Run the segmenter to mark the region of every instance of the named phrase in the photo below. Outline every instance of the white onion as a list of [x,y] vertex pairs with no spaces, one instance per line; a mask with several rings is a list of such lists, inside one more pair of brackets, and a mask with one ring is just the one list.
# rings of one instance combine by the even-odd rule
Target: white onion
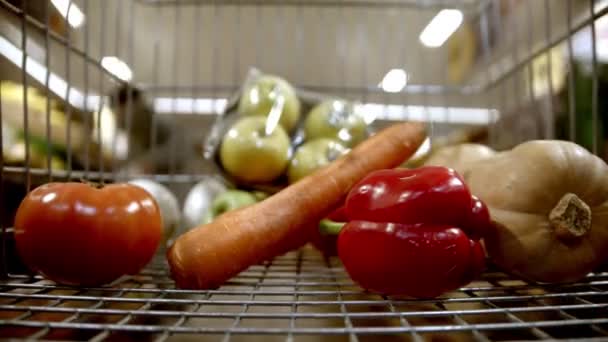
[[204,217],[216,196],[225,191],[227,188],[224,182],[215,177],[210,176],[197,183],[188,193],[184,202],[183,213],[184,225],[186,230],[190,229],[199,225],[203,222]]
[[172,238],[180,223],[180,210],[178,201],[175,195],[165,186],[157,182],[147,179],[135,179],[128,182],[129,183],[135,185],[144,189],[155,199],[159,206],[163,223],[164,232],[163,234],[165,243],[169,242]]

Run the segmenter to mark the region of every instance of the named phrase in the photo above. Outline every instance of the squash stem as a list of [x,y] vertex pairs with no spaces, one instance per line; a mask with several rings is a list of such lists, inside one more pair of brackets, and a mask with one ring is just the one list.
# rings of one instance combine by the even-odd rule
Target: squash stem
[[591,229],[591,210],[589,206],[575,194],[571,193],[566,193],[549,214],[549,220],[558,238],[565,240],[570,240],[582,237]]

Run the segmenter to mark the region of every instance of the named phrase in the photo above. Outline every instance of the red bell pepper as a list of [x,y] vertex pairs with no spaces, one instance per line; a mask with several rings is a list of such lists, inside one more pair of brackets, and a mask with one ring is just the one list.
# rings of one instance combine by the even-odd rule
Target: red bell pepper
[[345,211],[348,221],[339,234],[338,243],[338,254],[351,278],[365,289],[389,295],[405,295],[422,298],[431,298],[467,284],[484,270],[485,256],[478,239],[490,222],[488,210],[482,202],[471,194],[464,181],[455,171],[442,167],[422,167],[417,169],[392,169],[373,172],[352,188],[345,201]]
[[342,205],[327,216],[327,219],[337,222],[344,222],[347,220],[344,203]]

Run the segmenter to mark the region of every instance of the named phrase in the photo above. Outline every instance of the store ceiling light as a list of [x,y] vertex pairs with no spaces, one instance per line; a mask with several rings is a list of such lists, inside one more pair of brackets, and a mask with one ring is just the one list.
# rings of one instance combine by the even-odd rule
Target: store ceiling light
[[447,40],[459,27],[462,23],[463,19],[463,14],[460,10],[454,9],[443,9],[434,17],[424,29],[419,37],[421,43],[428,47],[434,48],[442,46]]
[[102,67],[114,75],[122,80],[126,81],[130,81],[132,78],[132,72],[129,66],[125,62],[114,56],[107,56],[102,58],[101,63]]
[[[78,108],[86,110],[96,110],[99,106],[102,100],[101,95],[89,93],[86,99],[81,91],[73,87],[69,87],[67,82],[56,74],[52,72],[47,75],[47,71],[46,67],[37,61],[26,55],[26,73],[40,84],[45,85],[48,77],[48,89],[58,97],[65,100],[67,93],[67,98],[72,105]],[[0,56],[4,57],[18,67],[24,69],[22,62],[23,58],[23,51],[2,36],[0,36]],[[28,42],[28,44],[36,44],[33,42]]]
[[608,0],[596,0],[594,6],[594,12],[596,13],[602,10],[607,7],[608,7]]
[[76,28],[82,26],[85,20],[85,16],[82,12],[74,2],[73,0],[51,0],[51,2],[58,11],[63,17],[67,19],[68,23],[71,27]]
[[174,98],[162,97],[158,97],[154,99],[153,104],[155,113],[164,114],[195,114],[214,115],[223,113],[229,100],[225,98],[190,98],[178,97]]
[[[497,109],[462,107],[450,107],[407,105],[387,105],[379,103],[364,103],[355,105],[355,111],[363,114],[367,124],[375,120],[398,121],[409,120],[413,121],[486,126],[499,120],[500,114]],[[158,114],[185,114],[216,115],[222,113],[227,109],[228,99],[224,98],[217,98],[155,97],[153,101],[154,112]]]
[[424,106],[416,105],[389,105],[378,103],[364,103],[356,106],[356,110],[371,116],[377,120],[396,121],[404,121],[402,120],[441,123],[475,125],[486,125],[494,123],[498,121],[500,117],[500,113],[498,110],[489,108],[457,107]]
[[403,90],[407,83],[408,76],[404,69],[391,69],[384,77],[379,86],[386,92],[397,93]]

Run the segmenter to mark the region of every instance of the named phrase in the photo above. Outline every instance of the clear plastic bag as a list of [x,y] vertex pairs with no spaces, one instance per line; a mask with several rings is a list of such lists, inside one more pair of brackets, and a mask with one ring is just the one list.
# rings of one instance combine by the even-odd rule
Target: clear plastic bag
[[[251,69],[241,87],[229,100],[224,112],[219,115],[211,128],[204,145],[204,158],[214,161],[222,172],[224,177],[239,187],[274,192],[295,180],[287,175],[291,170],[302,166],[294,164],[298,159],[298,151],[305,146],[303,154],[307,154],[304,160],[309,164],[319,161],[319,165],[332,161],[369,136],[371,131],[358,103],[341,99],[331,95],[296,89],[285,80],[277,76],[266,74],[257,69]],[[312,172],[318,165],[306,165],[301,173]]]

